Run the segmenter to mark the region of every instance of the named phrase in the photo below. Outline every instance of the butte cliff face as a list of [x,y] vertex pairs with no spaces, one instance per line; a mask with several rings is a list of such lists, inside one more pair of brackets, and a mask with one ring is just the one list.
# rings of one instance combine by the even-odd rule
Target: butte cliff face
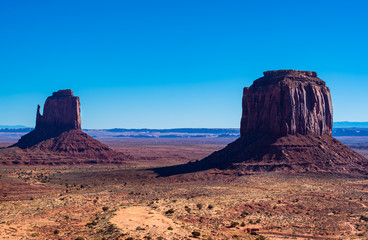
[[310,134],[318,136],[327,135],[331,136],[332,132],[332,104],[330,92],[326,86],[324,81],[318,78],[315,72],[287,70],[264,72],[264,77],[258,79],[249,87],[244,88],[242,105],[243,109],[241,124],[241,136],[244,136],[261,133],[268,133],[274,136],[285,136],[289,134],[295,135],[297,134],[308,135]]
[[41,129],[41,128],[60,131],[65,131],[75,129],[81,130],[80,102],[79,97],[74,96],[72,90],[69,89],[65,90],[60,90],[57,92],[53,92],[52,96],[48,97],[46,101],[44,106],[43,115],[40,114],[40,105],[38,105],[36,121],[36,129]]
[[264,76],[258,79],[249,87],[244,88],[242,104],[243,109],[241,121],[241,137],[222,149],[199,161],[183,165],[158,169],[157,172],[162,175],[168,175],[206,170],[214,168],[232,170],[243,173],[265,171],[302,172],[329,172],[350,173],[354,172],[367,173],[368,160],[350,149],[332,137],[332,118],[333,112],[330,92],[324,81],[318,78],[316,72],[289,70],[263,72]]
[[74,96],[71,89],[55,91],[52,96],[48,97],[45,103],[42,116],[40,113],[40,105],[37,109],[36,124],[35,129],[22,137],[18,142],[10,147],[15,147],[25,150],[23,151],[14,150],[12,154],[23,163],[28,164],[55,164],[92,163],[120,163],[124,160],[132,158],[130,156],[120,153],[114,151],[104,144],[91,137],[82,131],[81,128],[80,102],[79,97]]

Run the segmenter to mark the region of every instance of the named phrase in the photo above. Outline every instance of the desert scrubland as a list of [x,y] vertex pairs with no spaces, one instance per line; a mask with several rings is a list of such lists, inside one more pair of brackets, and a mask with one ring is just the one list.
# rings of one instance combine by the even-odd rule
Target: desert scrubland
[[[367,238],[368,216],[368,179],[363,176],[351,175],[318,174],[260,173],[238,176],[226,171],[210,170],[203,172],[161,178],[152,168],[183,163],[203,158],[214,151],[222,148],[235,139],[204,139],[137,139],[104,139],[103,142],[115,150],[135,156],[135,160],[122,165],[12,166],[2,165],[0,172],[0,239],[205,239],[363,239]],[[354,149],[364,155],[363,139],[351,138],[346,144],[359,145],[363,150]]]

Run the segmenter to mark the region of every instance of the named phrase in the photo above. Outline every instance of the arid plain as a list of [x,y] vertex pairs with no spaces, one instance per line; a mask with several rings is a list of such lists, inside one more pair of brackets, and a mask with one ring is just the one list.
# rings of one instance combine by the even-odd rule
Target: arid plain
[[[307,174],[278,173],[278,172],[235,175],[230,172],[214,170],[166,177],[160,177],[153,169],[157,167],[177,164],[201,159],[231,142],[236,138],[141,139],[117,138],[100,139],[114,150],[135,156],[135,159],[120,165],[73,165],[53,166],[49,165],[29,166],[12,166],[2,165],[0,175],[0,239],[196,239],[368,239],[368,179],[361,175]],[[340,137],[341,141],[367,157],[368,137]],[[1,141],[1,146],[9,146],[11,140],[7,139]]]

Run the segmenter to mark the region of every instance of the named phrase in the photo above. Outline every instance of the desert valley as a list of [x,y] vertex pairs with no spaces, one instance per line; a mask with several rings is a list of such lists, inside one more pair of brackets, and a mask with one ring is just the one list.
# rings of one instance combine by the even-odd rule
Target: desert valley
[[141,129],[81,130],[80,99],[70,90],[59,90],[47,98],[41,115],[39,106],[36,113],[36,125],[34,129],[1,129],[0,137],[0,239],[130,239],[359,239],[368,239],[368,136],[366,128],[332,127],[332,104],[329,90],[315,72],[289,70],[267,71],[249,87],[244,88],[240,129]]

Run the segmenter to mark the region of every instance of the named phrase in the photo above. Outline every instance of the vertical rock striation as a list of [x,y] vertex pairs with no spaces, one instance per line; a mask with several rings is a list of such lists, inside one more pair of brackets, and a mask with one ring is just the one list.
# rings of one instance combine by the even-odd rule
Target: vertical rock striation
[[257,133],[268,133],[276,137],[285,136],[289,134],[295,135],[298,134],[307,135],[311,134],[317,136],[327,135],[331,136],[332,132],[332,103],[329,89],[326,87],[325,82],[317,77],[317,73],[306,71],[283,70],[264,72],[264,76],[258,79],[249,87],[244,88],[242,105],[243,109],[241,124],[241,136],[251,135]]
[[36,130],[41,128],[61,131],[65,131],[75,129],[81,129],[80,103],[79,97],[74,96],[72,90],[68,89],[66,90],[61,90],[54,92],[52,96],[48,97],[46,101],[44,106],[43,115],[40,114],[40,106],[38,105],[36,121]]

